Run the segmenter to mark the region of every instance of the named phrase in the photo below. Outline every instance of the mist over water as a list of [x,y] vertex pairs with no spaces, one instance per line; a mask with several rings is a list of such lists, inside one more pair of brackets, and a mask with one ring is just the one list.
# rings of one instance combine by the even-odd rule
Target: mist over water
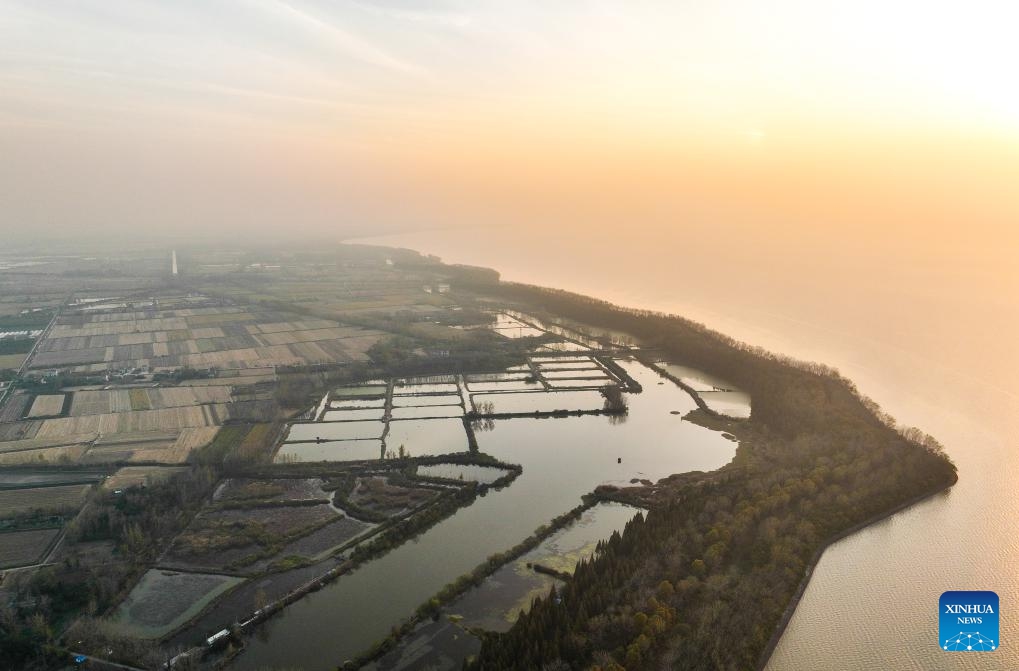
[[[1019,393],[1015,387],[1019,365],[1014,335],[1019,324],[1019,272],[1007,260],[1012,240],[979,238],[980,245],[966,244],[965,231],[937,236],[937,247],[924,235],[884,235],[868,243],[847,235],[761,236],[743,239],[711,230],[642,232],[491,229],[438,231],[356,240],[411,248],[455,262],[494,267],[507,279],[578,291],[628,306],[664,310],[690,317],[728,334],[774,351],[835,366],[902,424],[919,427],[939,439],[959,468],[960,480],[953,489],[833,545],[825,553],[795,614],[768,667],[769,671],[811,669],[960,669],[1019,668],[1019,618],[1008,610],[1019,603],[1019,502],[1015,495],[1019,466]],[[938,646],[938,597],[945,590],[992,590],[999,594],[1002,606],[1001,648],[992,654],[944,653]]]

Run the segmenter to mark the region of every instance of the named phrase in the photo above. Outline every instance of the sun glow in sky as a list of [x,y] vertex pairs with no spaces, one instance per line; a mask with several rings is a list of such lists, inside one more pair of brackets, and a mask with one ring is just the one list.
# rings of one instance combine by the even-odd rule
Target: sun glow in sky
[[963,217],[999,227],[1015,224],[1018,207],[1008,195],[1019,179],[1019,92],[1013,71],[1019,60],[1019,4],[992,0],[937,2],[775,0],[771,2],[577,1],[566,2],[413,0],[96,0],[0,1],[0,226],[129,227],[144,223],[188,228],[299,225],[340,234],[476,222],[481,215],[496,223],[540,220],[565,225],[635,216],[656,226],[688,212],[727,211],[750,221],[781,221],[790,226],[849,219],[862,226],[958,225]]

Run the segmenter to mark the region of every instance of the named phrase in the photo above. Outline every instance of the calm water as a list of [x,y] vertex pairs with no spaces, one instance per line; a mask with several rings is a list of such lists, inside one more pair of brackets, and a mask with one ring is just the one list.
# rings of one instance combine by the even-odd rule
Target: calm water
[[[643,393],[629,396],[629,412],[624,421],[602,416],[496,420],[493,429],[476,434],[480,450],[508,462],[523,465],[523,473],[508,487],[485,495],[421,535],[292,605],[267,624],[261,636],[251,638],[234,666],[242,670],[278,666],[313,671],[332,668],[378,641],[442,587],[481,563],[490,555],[510,548],[554,517],[581,504],[581,497],[602,483],[629,484],[633,478],[654,480],[676,472],[716,469],[732,460],[736,446],[719,433],[691,424],[672,412],[688,413],[697,407],[686,392],[637,362],[619,362],[643,386]],[[408,434],[408,446],[416,444]]]
[[[985,249],[967,246],[923,252],[923,241],[890,239],[877,249],[856,243],[850,233],[834,242],[805,231],[783,239],[781,232],[745,242],[726,231],[703,226],[695,230],[645,234],[627,229],[627,238],[588,237],[544,228],[539,246],[522,229],[456,231],[377,238],[370,242],[414,248],[457,262],[495,267],[505,278],[575,290],[623,304],[684,314],[741,339],[783,353],[836,366],[902,423],[920,427],[940,439],[960,469],[960,482],[950,491],[836,544],[824,554],[804,598],[771,661],[768,671],[799,671],[803,669],[1019,669],[1019,547],[1019,497],[1015,497],[1019,466],[1019,398],[1016,391],[1019,368],[1014,336],[1019,323],[1019,272],[992,240]],[[1003,604],[1001,647],[996,653],[944,653],[937,646],[937,601],[942,590],[996,590]]]

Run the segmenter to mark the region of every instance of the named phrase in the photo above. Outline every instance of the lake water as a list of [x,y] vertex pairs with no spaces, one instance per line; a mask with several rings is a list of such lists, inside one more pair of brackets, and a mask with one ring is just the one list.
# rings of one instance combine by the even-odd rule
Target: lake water
[[[602,483],[629,485],[632,479],[658,479],[672,473],[720,468],[734,457],[736,445],[718,433],[681,419],[697,406],[685,391],[636,361],[619,362],[643,388],[642,393],[629,395],[629,412],[625,418],[592,415],[542,419],[524,418],[496,420],[492,429],[476,433],[480,451],[524,468],[510,486],[488,493],[420,535],[285,609],[282,614],[269,620],[261,634],[250,638],[234,666],[242,670],[276,666],[310,670],[331,669],[378,641],[448,583],[477,566],[490,555],[511,548],[553,518],[581,504],[581,497]],[[392,423],[387,444],[392,449],[394,435],[404,435],[413,454],[425,449],[411,431],[422,422],[449,422],[450,434],[441,440],[467,449],[461,420],[404,420]]]
[[[833,364],[900,421],[936,435],[959,467],[960,482],[951,490],[833,545],[823,556],[802,601],[768,667],[768,671],[908,669],[1019,669],[1019,552],[1017,479],[1019,475],[1019,397],[1016,392],[1019,364],[1014,335],[1019,324],[1019,276],[1012,248],[970,226],[963,231],[930,227],[928,239],[886,231],[877,243],[849,231],[830,233],[819,223],[815,230],[776,227],[751,237],[746,229],[685,222],[671,231],[642,232],[638,226],[627,227],[625,235],[602,236],[546,227],[435,232],[358,241],[406,247],[441,256],[445,261],[493,267],[509,279],[573,290],[629,306],[663,310],[689,316],[742,340],[800,358]],[[1003,608],[1000,650],[990,654],[942,653],[937,642],[938,596],[945,590],[996,590]],[[949,235],[960,244],[936,244]]]

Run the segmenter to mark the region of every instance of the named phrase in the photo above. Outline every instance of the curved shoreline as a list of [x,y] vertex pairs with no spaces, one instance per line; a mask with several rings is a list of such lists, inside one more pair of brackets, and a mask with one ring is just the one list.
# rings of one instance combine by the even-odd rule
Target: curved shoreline
[[807,565],[805,573],[796,590],[790,599],[783,614],[770,639],[756,667],[756,671],[764,671],[768,664],[781,638],[785,632],[805,591],[808,586],[813,573],[821,557],[832,545],[864,529],[950,489],[959,481],[957,472],[954,479],[949,483],[910,499],[889,510],[875,515],[829,538],[813,555]]

